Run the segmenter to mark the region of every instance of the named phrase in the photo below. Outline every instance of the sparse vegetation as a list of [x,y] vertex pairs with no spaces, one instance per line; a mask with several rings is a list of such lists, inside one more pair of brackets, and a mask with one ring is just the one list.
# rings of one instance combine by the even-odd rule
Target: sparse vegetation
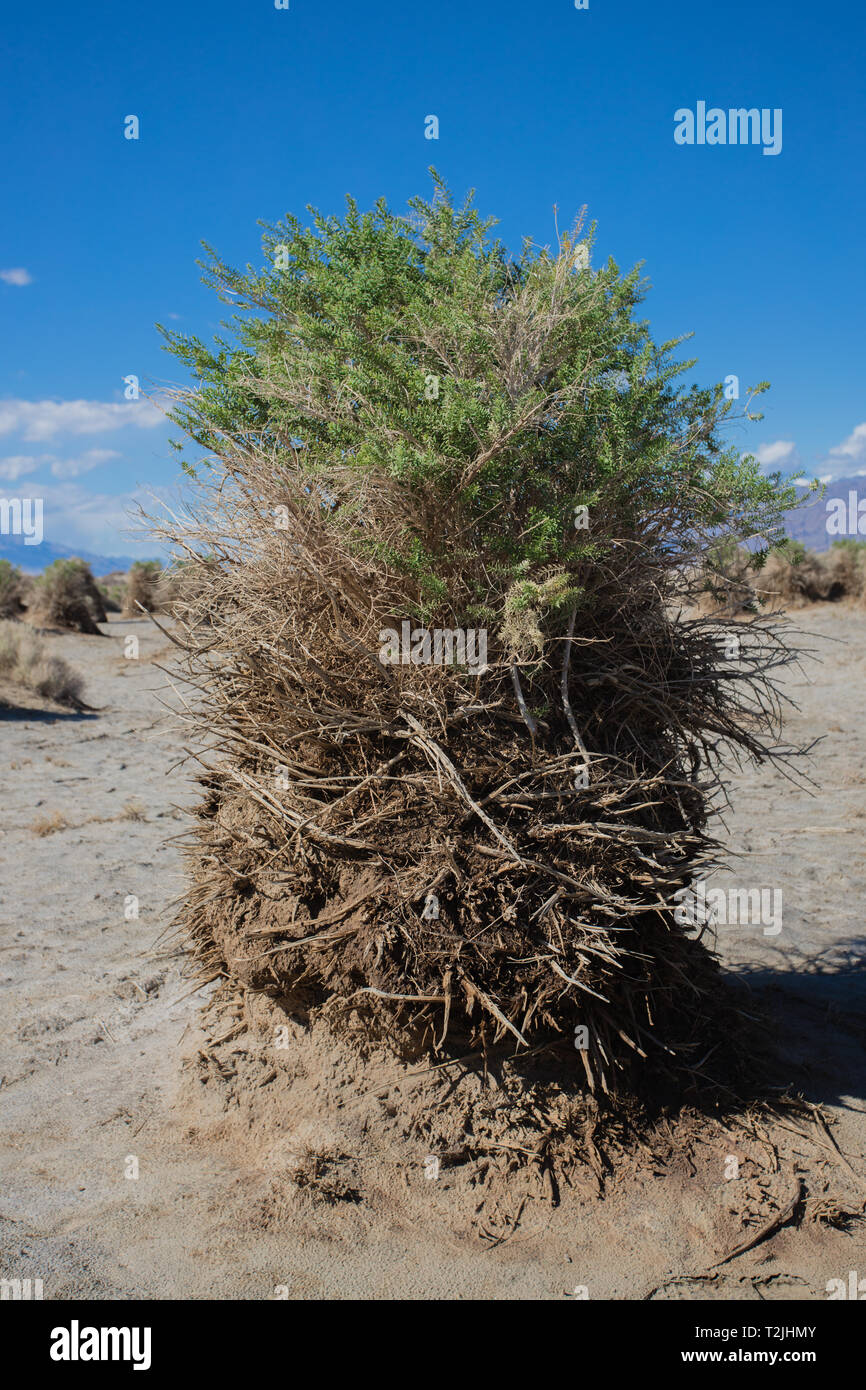
[[108,621],[103,599],[87,563],[77,558],[55,560],[33,584],[33,615],[41,625],[69,628],[90,635],[102,635],[96,623]]
[[106,612],[111,613],[120,613],[124,605],[126,593],[126,574],[121,571],[116,571],[102,577],[98,582],[98,587],[103,598]]
[[5,559],[0,559],[0,620],[16,618],[23,610],[24,606],[24,587],[20,570]]
[[80,708],[83,703],[83,678],[72,670],[62,658],[49,653],[45,640],[25,625],[7,619],[0,622],[0,677],[34,692],[59,704]]
[[164,602],[164,585],[162,567],[157,561],[136,561],[131,566],[128,575],[123,610],[124,616],[140,617],[142,608],[149,612],[158,612]]
[[70,823],[62,812],[56,811],[50,815],[38,817],[30,824],[29,828],[33,834],[43,838],[70,828]]
[[771,610],[802,607],[814,603],[847,601],[861,604],[866,598],[866,543],[847,539],[834,542],[828,552],[809,551],[801,542],[790,540],[767,556],[756,555],[741,547],[717,547],[708,556],[703,570],[702,589],[705,609],[732,614],[757,611],[761,606]]

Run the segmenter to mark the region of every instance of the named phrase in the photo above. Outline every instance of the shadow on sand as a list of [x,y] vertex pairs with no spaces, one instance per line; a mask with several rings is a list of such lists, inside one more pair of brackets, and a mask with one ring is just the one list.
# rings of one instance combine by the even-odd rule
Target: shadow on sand
[[42,709],[10,705],[0,701],[0,722],[31,722],[35,723],[74,722],[92,722],[98,717],[96,712],[71,710],[67,711],[49,711]]
[[736,991],[745,997],[744,1006],[764,1015],[773,1027],[773,1066],[780,1084],[788,1084],[814,1103],[827,1103],[849,1108],[851,1098],[866,1104],[866,937],[853,937],[834,942],[828,951],[791,961],[785,970],[764,967],[742,968],[728,975]]

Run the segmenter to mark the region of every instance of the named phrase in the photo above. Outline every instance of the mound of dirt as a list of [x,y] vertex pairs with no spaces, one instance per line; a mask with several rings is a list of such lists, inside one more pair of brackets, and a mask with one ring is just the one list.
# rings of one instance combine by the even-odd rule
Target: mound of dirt
[[[591,1104],[578,1107],[558,1088],[559,1067],[539,1068],[537,1081],[527,1085],[527,1062],[470,1058],[438,1065],[408,1064],[386,1049],[290,1019],[263,994],[222,985],[208,1003],[200,1045],[188,1054],[181,1106],[196,1117],[196,1136],[260,1172],[262,1181],[247,1218],[254,1229],[301,1228],[318,1239],[337,1228],[353,1242],[385,1218],[413,1231],[413,1240],[478,1241],[490,1248],[543,1237],[548,1245],[588,1219],[616,1223],[616,1210],[653,1211],[663,1187],[666,1207],[684,1209],[697,1222],[704,1261],[647,1289],[643,1297],[755,1297],[738,1286],[759,1278],[764,1242],[797,1233],[800,1268],[806,1243],[815,1261],[826,1247],[825,1232],[851,1230],[864,1210],[861,1181],[837,1147],[821,1111],[795,1100],[711,1112],[695,1107],[605,1115]],[[776,1297],[800,1297],[801,1276]],[[758,1261],[758,1272],[743,1276],[742,1255]]]

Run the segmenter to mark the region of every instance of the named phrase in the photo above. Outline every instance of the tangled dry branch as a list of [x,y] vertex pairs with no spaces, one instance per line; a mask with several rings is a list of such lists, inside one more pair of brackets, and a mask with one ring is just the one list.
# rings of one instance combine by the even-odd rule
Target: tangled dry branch
[[[189,849],[194,885],[179,919],[205,978],[223,974],[271,995],[296,1017],[325,1014],[333,1025],[391,1042],[405,1053],[487,1050],[507,1042],[515,1051],[563,1038],[589,1089],[613,1095],[649,1063],[695,1075],[708,1048],[707,1017],[719,1005],[718,966],[706,942],[675,917],[676,894],[717,862],[719,847],[709,830],[727,756],[788,760],[794,752],[779,745],[781,702],[774,677],[793,658],[781,622],[763,616],[738,625],[737,659],[723,655],[726,619],[684,615],[681,556],[656,544],[653,533],[677,530],[670,515],[648,518],[641,539],[624,536],[579,577],[584,595],[546,655],[521,663],[491,630],[486,667],[381,662],[381,633],[417,612],[418,589],[363,540],[365,522],[379,540],[402,525],[406,494],[380,476],[334,467],[324,478],[246,441],[233,440],[201,488],[195,512],[164,520],[161,532],[188,560],[172,638],[183,652],[177,687],[196,736],[203,795]],[[462,553],[450,593],[496,581],[487,556]],[[463,519],[430,503],[428,525],[459,538]],[[570,1045],[585,1025],[586,1046]]]

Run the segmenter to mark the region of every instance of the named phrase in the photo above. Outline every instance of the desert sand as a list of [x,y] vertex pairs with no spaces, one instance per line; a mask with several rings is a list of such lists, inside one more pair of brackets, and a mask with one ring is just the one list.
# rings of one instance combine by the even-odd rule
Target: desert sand
[[[717,951],[758,1008],[770,1009],[783,1063],[778,1082],[820,1108],[828,1126],[801,1118],[777,1127],[692,1126],[688,1143],[650,1146],[614,1176],[599,1168],[554,1205],[540,1183],[488,1203],[465,1164],[428,1176],[427,1147],[393,1130],[393,1116],[412,1081],[373,1059],[360,1095],[348,1052],[310,1044],[296,1027],[278,1060],[239,1023],[219,1049],[206,1046],[198,1025],[202,1004],[215,986],[192,990],[180,948],[166,931],[184,882],[179,836],[196,791],[183,758],[184,735],[163,714],[165,638],[145,619],[104,624],[105,638],[51,635],[51,648],[85,673],[91,713],[66,713],[37,698],[0,691],[23,707],[0,709],[3,791],[0,825],[0,1277],[42,1279],[45,1298],[301,1299],[827,1299],[829,1282],[866,1269],[864,1225],[846,1217],[866,1201],[866,1041],[862,911],[864,900],[866,613],[830,604],[795,615],[819,659],[787,674],[786,691],[800,706],[788,713],[786,735],[794,744],[821,737],[806,771],[814,782],[809,795],[771,768],[743,768],[730,774],[731,808],[719,830],[735,857],[713,885],[781,889],[784,918],[776,935],[755,924],[718,929]],[[784,1210],[799,1174],[807,1184],[806,1209],[741,1254],[718,1263]],[[298,1184],[298,1155],[330,1153],[332,1186]],[[140,660],[123,658],[123,637],[139,636]]]

